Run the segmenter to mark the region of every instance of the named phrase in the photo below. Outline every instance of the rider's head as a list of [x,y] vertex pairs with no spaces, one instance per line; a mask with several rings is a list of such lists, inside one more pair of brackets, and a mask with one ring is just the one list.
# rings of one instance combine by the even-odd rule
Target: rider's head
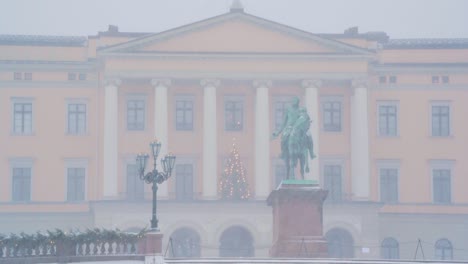
[[299,106],[299,98],[296,96],[292,98],[292,106],[296,108]]

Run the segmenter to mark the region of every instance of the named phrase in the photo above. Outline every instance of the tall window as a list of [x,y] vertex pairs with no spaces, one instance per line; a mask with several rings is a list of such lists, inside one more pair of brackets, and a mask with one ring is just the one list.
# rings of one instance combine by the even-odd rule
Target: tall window
[[138,174],[137,171],[137,165],[135,164],[127,164],[127,169],[126,167],[127,175],[127,193],[126,198],[129,200],[140,200],[144,199],[144,182],[140,179]]
[[229,131],[241,131],[243,128],[243,121],[244,103],[242,98],[240,97],[239,97],[230,96],[225,98],[225,129]]
[[439,260],[452,260],[453,258],[453,249],[452,245],[450,241],[446,239],[441,239],[437,241],[435,245],[435,258]]
[[342,128],[342,105],[341,100],[327,99],[322,102],[323,127],[324,131],[333,132],[340,132]]
[[384,136],[397,136],[397,122],[398,118],[397,113],[397,105],[394,103],[383,103],[379,104],[379,135]]
[[434,203],[450,203],[451,201],[451,170],[449,169],[434,169],[432,170],[433,178],[433,197]]
[[176,184],[176,199],[179,200],[192,200],[193,198],[193,188],[194,190],[193,181],[193,165],[191,164],[177,164],[175,168]]
[[12,200],[18,202],[26,202],[31,200],[31,167],[14,167],[12,170],[13,175],[12,176]]
[[450,108],[449,104],[443,104],[435,103],[433,104],[432,105],[432,136],[435,136],[446,137],[450,135]]
[[127,129],[130,130],[144,130],[145,126],[145,101],[142,99],[131,99],[127,100]]
[[193,99],[186,97],[180,97],[176,99],[176,130],[184,130],[186,131],[193,130],[193,117],[194,119]]
[[380,178],[380,198],[381,202],[390,203],[394,203],[398,202],[398,169],[394,168],[382,168],[379,170]]
[[275,121],[274,119],[275,130],[277,130],[283,125],[284,119],[285,114],[287,109],[291,104],[291,96],[279,96],[275,98],[274,107],[274,115]]
[[84,201],[85,197],[85,168],[68,168],[67,171],[67,201]]
[[13,105],[13,130],[14,134],[31,134],[32,132],[32,114],[33,116],[32,107],[32,102],[25,102],[21,100],[20,101],[14,102]]
[[399,245],[398,241],[393,238],[388,237],[383,240],[381,246],[381,255],[382,259],[399,259]]
[[336,202],[340,202],[342,199],[342,170],[341,165],[325,165],[324,168],[324,187],[327,191],[328,189],[328,194],[327,201]]
[[86,104],[82,103],[72,103],[68,104],[68,133],[71,134],[84,134],[86,131]]

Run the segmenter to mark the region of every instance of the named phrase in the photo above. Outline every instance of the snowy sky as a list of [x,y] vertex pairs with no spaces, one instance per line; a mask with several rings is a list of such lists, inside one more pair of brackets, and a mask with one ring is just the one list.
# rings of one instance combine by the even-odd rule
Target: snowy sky
[[[360,32],[375,31],[385,31],[392,38],[468,38],[468,0],[306,0],[240,0],[245,8],[245,12],[314,33],[342,33],[344,29],[358,25]],[[0,34],[66,35],[94,35],[99,31],[106,31],[109,24],[117,25],[120,31],[139,32],[158,32],[228,12],[232,0],[0,0]]]

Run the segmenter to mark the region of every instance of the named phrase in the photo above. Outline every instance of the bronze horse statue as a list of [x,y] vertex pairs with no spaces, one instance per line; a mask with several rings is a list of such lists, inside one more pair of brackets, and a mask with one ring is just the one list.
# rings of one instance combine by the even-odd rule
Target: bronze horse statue
[[282,132],[281,145],[281,151],[282,149],[281,157],[284,161],[286,166],[287,176],[286,174],[287,179],[295,179],[294,171],[299,161],[300,165],[300,170],[301,178],[304,179],[304,173],[309,171],[308,164],[308,158],[314,159],[315,157],[313,150],[313,142],[312,138],[308,133],[311,121],[309,116],[305,108],[299,108],[299,99],[295,97],[291,105],[287,110],[285,114],[285,118],[283,124],[278,131],[273,133],[273,137],[277,137]]

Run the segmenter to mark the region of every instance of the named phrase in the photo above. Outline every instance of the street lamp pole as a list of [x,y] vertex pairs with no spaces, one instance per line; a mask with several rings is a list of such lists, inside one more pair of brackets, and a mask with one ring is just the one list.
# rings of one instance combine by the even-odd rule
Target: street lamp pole
[[157,212],[157,193],[158,187],[157,185],[162,183],[168,179],[171,175],[172,171],[174,167],[176,157],[171,154],[166,155],[162,160],[161,158],[162,171],[157,171],[157,160],[161,147],[161,142],[156,140],[150,143],[151,153],[153,160],[153,170],[145,174],[145,170],[149,156],[148,154],[138,154],[136,160],[137,162],[139,178],[144,181],[148,184],[152,184],[152,210],[151,229],[155,231],[159,231],[158,225]]

